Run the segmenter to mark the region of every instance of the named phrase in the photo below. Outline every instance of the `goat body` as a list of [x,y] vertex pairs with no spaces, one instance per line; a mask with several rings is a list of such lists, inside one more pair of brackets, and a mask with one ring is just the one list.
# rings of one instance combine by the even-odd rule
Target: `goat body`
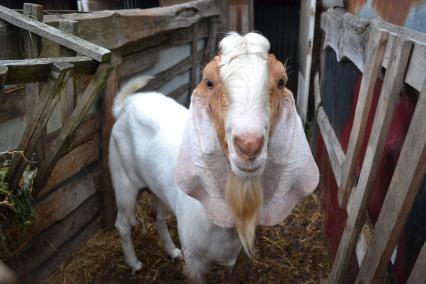
[[219,227],[209,220],[201,203],[183,192],[177,185],[175,180],[174,171],[189,111],[171,99],[166,97],[159,93],[139,93],[124,99],[124,97],[145,83],[143,79],[135,88],[135,82],[130,82],[117,97],[114,110],[117,120],[112,130],[109,152],[109,165],[117,202],[118,212],[115,225],[119,232],[127,264],[135,271],[142,269],[142,263],[137,259],[131,239],[131,226],[136,225],[135,208],[138,191],[147,186],[154,195],[154,206],[157,212],[156,221],[156,227],[168,254],[173,258],[183,257],[181,251],[177,249],[170,237],[165,221],[165,213],[168,209],[176,216],[179,235],[187,270],[191,278],[198,282],[203,282],[203,274],[208,265],[212,261],[232,267],[241,248],[241,243],[235,229]]

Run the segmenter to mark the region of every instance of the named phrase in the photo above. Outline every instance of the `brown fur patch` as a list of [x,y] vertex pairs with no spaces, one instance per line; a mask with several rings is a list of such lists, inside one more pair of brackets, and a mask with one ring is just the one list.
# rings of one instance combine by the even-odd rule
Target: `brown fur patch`
[[[194,91],[194,95],[199,96],[205,96],[209,105],[210,110],[211,116],[210,116],[214,124],[221,145],[224,152],[227,157],[228,153],[228,146],[225,140],[225,126],[224,126],[229,104],[226,94],[225,88],[224,88],[219,76],[219,57],[217,56],[208,63],[205,67],[203,71],[203,79]],[[207,88],[207,81],[210,80],[213,84],[212,88]]]
[[[279,116],[281,112],[282,104],[282,98],[286,96],[292,96],[292,93],[285,87],[287,83],[288,79],[286,69],[282,63],[282,62],[277,59],[273,54],[269,54],[268,59],[268,66],[270,78],[270,85],[269,100],[271,112],[271,123],[269,135],[271,136],[280,117]],[[284,81],[284,86],[279,88],[279,82],[282,78]]]

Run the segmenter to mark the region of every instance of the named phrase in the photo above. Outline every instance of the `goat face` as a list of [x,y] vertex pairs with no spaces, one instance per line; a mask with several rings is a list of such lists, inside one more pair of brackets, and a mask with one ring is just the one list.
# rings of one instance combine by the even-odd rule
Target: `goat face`
[[287,75],[283,64],[272,55],[268,54],[269,48],[269,43],[262,35],[251,33],[243,37],[237,34],[232,34],[221,41],[220,55],[215,57],[205,68],[203,72],[203,80],[199,87],[203,89],[202,93],[207,94],[211,113],[211,118],[215,126],[221,146],[230,163],[232,171],[238,178],[243,179],[258,177],[263,173],[266,163],[269,138],[272,133],[280,112],[280,97],[292,94],[285,88],[287,80]]

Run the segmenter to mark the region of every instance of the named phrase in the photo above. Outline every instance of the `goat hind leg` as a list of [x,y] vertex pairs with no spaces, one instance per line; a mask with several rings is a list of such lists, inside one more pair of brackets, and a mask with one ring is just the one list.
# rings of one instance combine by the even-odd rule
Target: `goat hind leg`
[[126,191],[124,187],[122,187],[118,190],[116,190],[117,207],[118,211],[117,214],[117,218],[115,224],[120,236],[124,254],[126,262],[132,270],[133,273],[139,270],[143,267],[142,263],[137,258],[131,237],[131,228],[136,224],[135,211],[137,196],[138,191],[128,187]]
[[175,245],[170,235],[166,222],[165,217],[167,210],[166,205],[160,200],[154,196],[153,201],[153,205],[155,208],[156,214],[156,218],[155,225],[159,235],[168,254],[172,259],[182,259],[182,252]]

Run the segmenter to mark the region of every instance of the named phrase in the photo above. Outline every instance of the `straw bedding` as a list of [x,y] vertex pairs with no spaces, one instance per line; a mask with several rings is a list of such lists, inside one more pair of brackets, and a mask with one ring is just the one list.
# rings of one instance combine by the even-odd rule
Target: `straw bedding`
[[[161,244],[155,228],[151,212],[151,196],[145,192],[140,199],[137,211],[137,217],[140,223],[134,228],[133,235],[134,244],[138,256],[145,266],[142,272],[132,275],[125,263],[118,234],[115,230],[106,232],[101,231],[88,240],[69,262],[62,265],[47,279],[46,283],[188,283],[183,272],[183,264],[180,260],[173,262],[167,255]],[[257,252],[254,262],[249,265],[241,281],[245,283],[319,283],[328,276],[330,267],[328,251],[323,231],[322,218],[318,197],[314,194],[297,205],[293,212],[281,225],[273,227],[263,227],[258,229],[256,242]],[[225,267],[213,266],[207,276],[208,283],[225,283],[230,273]],[[167,220],[173,240],[178,244],[178,239],[175,218],[170,215]]]

